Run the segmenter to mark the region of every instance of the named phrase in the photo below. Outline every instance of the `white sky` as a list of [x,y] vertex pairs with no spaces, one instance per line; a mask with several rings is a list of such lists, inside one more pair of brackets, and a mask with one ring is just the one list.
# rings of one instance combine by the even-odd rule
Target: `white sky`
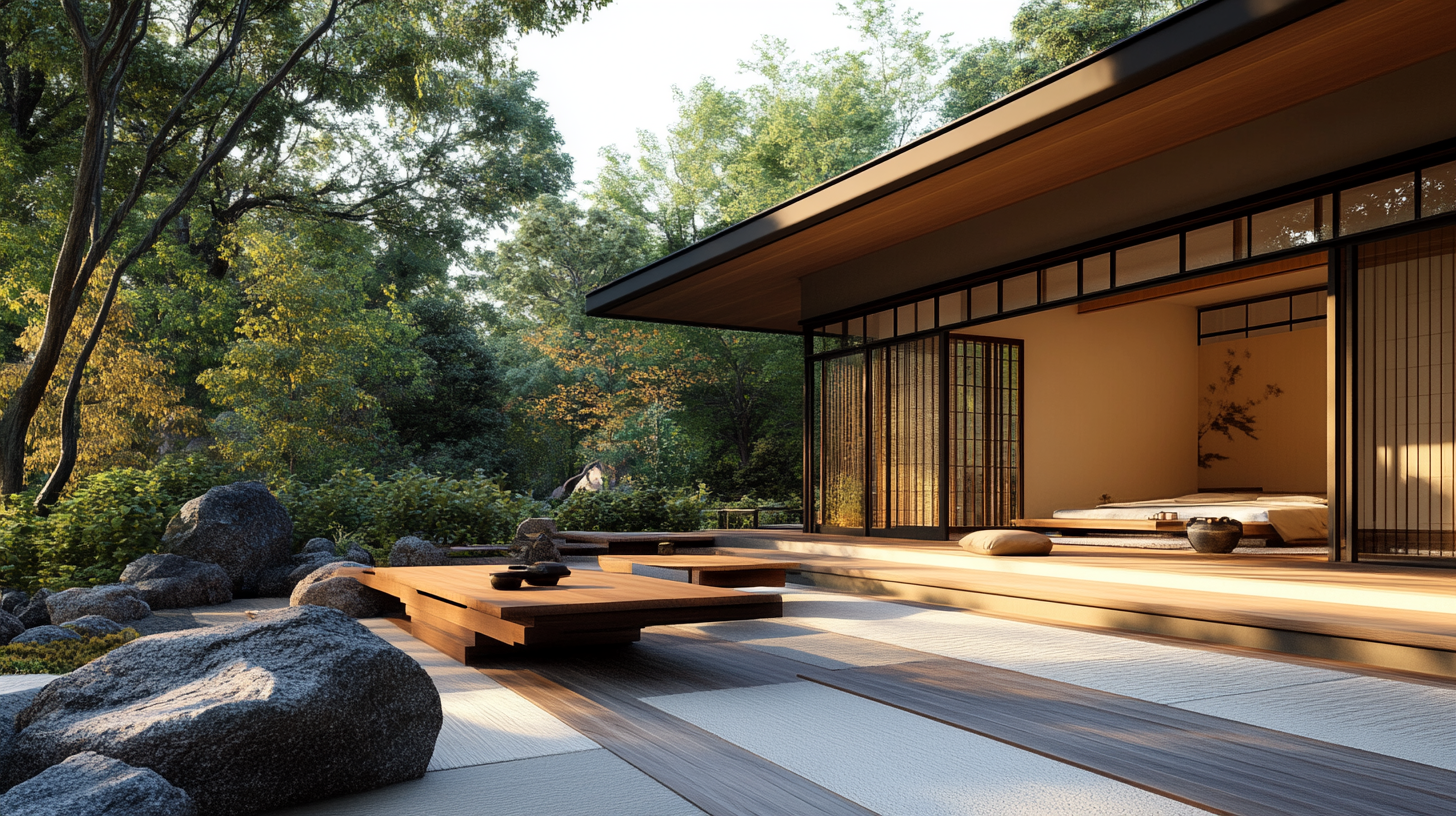
[[[848,21],[834,15],[837,0],[617,0],[585,22],[573,24],[557,37],[533,36],[523,40],[518,47],[518,65],[538,73],[537,96],[546,101],[575,165],[574,175],[580,193],[582,183],[594,179],[602,166],[599,149],[612,145],[634,153],[638,129],[661,132],[677,118],[671,87],[689,88],[705,75],[733,88],[748,84],[738,72],[738,61],[750,57],[752,44],[765,34],[786,39],[800,60],[831,47],[858,48],[857,36],[847,28]],[[951,33],[953,43],[962,47],[988,37],[1008,37],[1011,18],[1022,0],[899,0],[900,10],[908,7],[922,13],[921,25],[933,34]]]

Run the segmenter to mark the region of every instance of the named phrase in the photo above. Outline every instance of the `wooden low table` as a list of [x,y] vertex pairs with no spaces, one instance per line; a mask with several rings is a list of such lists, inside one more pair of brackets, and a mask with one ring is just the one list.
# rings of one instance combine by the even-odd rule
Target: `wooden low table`
[[782,597],[617,573],[583,570],[562,578],[558,587],[523,587],[517,590],[494,590],[490,584],[490,573],[504,571],[501,565],[343,569],[336,573],[403,600],[414,636],[462,663],[484,654],[520,647],[543,647],[634,643],[646,626],[782,617]]
[[777,561],[745,557],[684,555],[664,556],[609,556],[600,556],[598,562],[602,570],[615,573],[632,573],[633,565],[687,571],[689,583],[717,587],[781,587],[785,585],[787,569],[797,569],[799,562]]
[[[1012,519],[1012,526],[1046,530],[1109,532],[1131,532],[1186,533],[1187,521],[1172,519]],[[1277,537],[1277,533],[1271,524],[1264,522],[1242,522],[1245,537]]]

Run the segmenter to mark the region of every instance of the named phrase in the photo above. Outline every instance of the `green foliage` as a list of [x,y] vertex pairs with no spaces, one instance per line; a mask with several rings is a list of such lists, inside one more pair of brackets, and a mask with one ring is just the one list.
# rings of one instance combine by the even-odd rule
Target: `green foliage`
[[628,491],[574,492],[557,510],[555,518],[558,528],[564,530],[622,532],[691,532],[703,529],[708,497],[701,488],[695,491],[683,489],[672,490],[647,487],[638,487]]
[[129,628],[114,634],[77,640],[65,640],[44,644],[23,643],[0,646],[0,675],[45,674],[66,674],[141,636],[137,631]]
[[89,586],[115,582],[127,563],[143,555],[157,552],[168,521],[180,510],[181,505],[212,487],[237,480],[241,473],[227,465],[201,455],[167,458],[151,469],[117,468],[81,479],[74,492],[53,506],[47,516],[38,516],[24,494],[11,497],[0,510],[0,583],[23,588]]
[[988,39],[967,50],[954,65],[949,76],[942,114],[946,120],[959,118],[1029,84],[1104,49],[1172,13],[1194,4],[1195,0],[1025,0],[1013,18],[1011,39]]
[[340,543],[349,539],[368,547],[379,557],[401,536],[416,535],[441,545],[496,545],[508,543],[521,520],[542,513],[542,503],[504,490],[497,479],[488,478],[479,472],[468,478],[458,479],[429,474],[416,467],[379,479],[360,469],[347,469],[314,487],[291,481],[282,486],[278,496],[294,520],[295,543],[317,536],[331,536]]

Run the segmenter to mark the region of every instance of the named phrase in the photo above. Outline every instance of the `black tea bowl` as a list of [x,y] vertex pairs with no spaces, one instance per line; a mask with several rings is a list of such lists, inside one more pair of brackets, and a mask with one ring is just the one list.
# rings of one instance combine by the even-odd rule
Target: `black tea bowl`
[[527,584],[538,587],[549,586],[556,586],[562,576],[558,574],[541,574],[528,572],[524,574],[524,579]]
[[501,590],[517,590],[521,588],[522,580],[525,576],[520,572],[499,572],[491,574],[491,584],[494,589]]

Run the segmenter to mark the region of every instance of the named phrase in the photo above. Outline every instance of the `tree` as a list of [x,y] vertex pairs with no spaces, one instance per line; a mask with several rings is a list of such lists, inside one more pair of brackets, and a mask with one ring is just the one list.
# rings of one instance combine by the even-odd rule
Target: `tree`
[[869,66],[869,74],[879,101],[890,113],[892,124],[891,141],[897,146],[926,131],[936,103],[943,94],[942,72],[960,53],[950,42],[952,35],[948,32],[935,37],[920,27],[921,14],[907,9],[896,20],[896,8],[893,0],[853,0],[852,8],[838,3],[837,15],[849,18],[851,30],[856,30],[867,47],[861,54]]
[[1092,55],[1183,8],[1193,5],[1198,0],[1025,0],[1013,19],[1010,40],[987,39],[965,52],[951,70],[942,115],[947,121],[959,118],[1060,69]]
[[511,236],[481,257],[484,291],[512,319],[528,324],[566,325],[579,330],[587,292],[636,269],[646,260],[647,232],[634,220],[618,210],[595,206],[583,211],[577,204],[554,196],[540,196],[523,211]]
[[[78,424],[74,407],[80,382],[126,274],[175,222],[184,244],[195,233],[187,208],[204,181],[228,190],[226,161],[241,153],[240,167],[260,167],[274,179],[335,174],[345,166],[359,169],[337,201],[321,194],[329,216],[384,219],[381,202],[408,186],[412,196],[430,203],[446,199],[485,213],[495,206],[473,191],[453,198],[439,191],[471,189],[472,173],[432,173],[428,168],[459,168],[457,134],[493,134],[513,121],[508,116],[484,117],[443,140],[422,137],[387,155],[352,153],[322,151],[302,160],[292,153],[270,163],[289,137],[320,136],[321,128],[288,130],[287,124],[335,109],[359,122],[380,112],[374,101],[384,98],[415,125],[430,114],[408,100],[452,98],[458,108],[477,113],[483,88],[462,83],[457,66],[491,65],[497,45],[514,32],[555,28],[578,13],[603,5],[604,0],[524,0],[508,3],[341,0],[301,0],[297,2],[111,0],[107,6],[64,0],[56,14],[33,4],[0,6],[10,75],[0,77],[10,108],[11,132],[24,150],[45,151],[52,142],[73,138],[77,160],[54,268],[49,275],[44,330],[25,378],[11,395],[0,423],[0,494],[14,493],[24,484],[26,432],[47,389],[93,274],[105,260],[112,272],[96,318],[70,373],[62,418],[62,456],[38,502],[52,502],[74,466]],[[532,159],[518,166],[518,187],[531,187],[561,169]],[[245,181],[231,203],[255,201]],[[433,223],[417,213],[398,220],[416,225]],[[511,185],[481,186],[511,199]],[[504,97],[520,101],[519,84]],[[274,196],[269,204],[301,206]],[[54,35],[69,30],[69,45]],[[224,245],[221,233],[209,245]]]
[[373,309],[368,304],[377,294],[366,290],[373,264],[366,232],[342,225],[307,226],[303,229],[269,231],[251,226],[239,240],[235,256],[242,269],[249,308],[236,326],[240,339],[228,351],[221,367],[205,372],[200,379],[214,403],[226,411],[213,422],[222,456],[253,471],[321,478],[345,465],[376,464],[400,453],[377,392],[402,381],[407,383],[421,373],[422,359],[410,347],[417,333],[392,299]]

